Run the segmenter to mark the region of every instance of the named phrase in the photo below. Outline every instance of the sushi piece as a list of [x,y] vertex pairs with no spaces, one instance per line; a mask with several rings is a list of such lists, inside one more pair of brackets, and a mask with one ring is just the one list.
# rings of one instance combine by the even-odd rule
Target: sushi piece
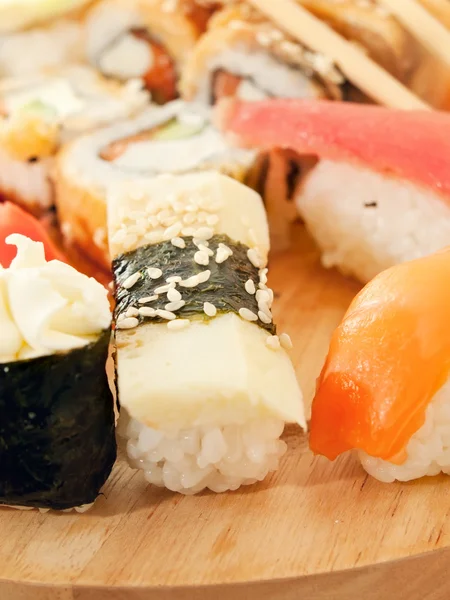
[[68,262],[62,252],[53,241],[44,225],[34,217],[16,205],[10,202],[0,203],[0,264],[4,268],[8,268],[16,255],[16,251],[15,247],[6,241],[11,234],[18,233],[36,242],[41,242],[44,247],[46,261],[57,260],[64,262]]
[[7,79],[0,82],[0,194],[25,206],[35,213],[48,209],[53,203],[53,191],[50,173],[54,156],[60,145],[80,134],[117,120],[132,116],[144,108],[148,101],[148,94],[141,90],[139,81],[131,81],[123,86],[104,79],[88,67],[74,66],[53,74]]
[[447,282],[450,275],[450,247],[439,252],[386,270],[369,283],[353,301],[342,322],[332,336],[329,352],[317,385],[310,426],[310,445],[313,451],[332,460],[346,451],[357,450],[363,466],[372,475],[383,482],[406,481],[442,472],[450,474],[450,438],[449,434],[450,408],[449,392],[450,346],[448,339],[450,294]]
[[[198,42],[183,71],[180,87],[184,98],[208,104],[216,102],[220,98],[232,96],[248,100],[259,100],[267,97],[350,99],[355,95],[362,97],[346,79],[335,63],[332,55],[326,56],[315,52],[291,38],[257,10],[244,2],[227,6],[212,17],[207,32]],[[414,65],[414,55],[410,38],[394,19],[379,11],[371,3],[337,2],[326,0],[303,1],[306,7],[324,19],[346,38],[362,46],[372,58],[401,80],[405,80]]]
[[177,97],[177,82],[180,69],[206,25],[210,12],[191,0],[103,0],[90,11],[86,20],[87,54],[91,64],[97,68],[105,75],[123,81],[133,78],[141,78],[147,88],[151,93],[154,101],[161,104]]
[[0,269],[0,408],[2,416],[0,427],[0,505],[63,510],[74,508],[82,511],[94,502],[109,475],[116,456],[113,401],[105,369],[109,347],[111,318],[106,290],[98,283],[58,260],[46,261],[43,244],[18,234],[8,236],[6,242],[17,247],[17,254],[9,267]]
[[256,156],[255,152],[235,149],[226,144],[221,134],[210,124],[208,114],[180,101],[175,101],[162,107],[151,108],[136,119],[121,123],[76,140],[63,149],[57,160],[55,173],[56,193],[56,203],[63,230],[67,238],[75,243],[100,265],[109,266],[110,260],[108,251],[106,225],[106,199],[108,188],[130,178],[143,179],[167,172],[182,173],[199,170],[216,169],[243,181],[252,174]]
[[307,227],[321,249],[323,264],[328,267],[336,266],[345,273],[353,275],[365,283],[382,270],[399,263],[432,253],[450,244],[450,174],[447,161],[450,151],[450,116],[445,113],[426,111],[399,111],[368,105],[320,101],[271,100],[259,103],[226,102],[218,111],[217,121],[236,143],[245,147],[263,150],[275,147],[289,148],[298,154],[302,178],[296,193],[296,206]]
[[132,465],[143,470],[148,482],[185,494],[192,494],[205,489],[220,492],[261,481],[276,467],[287,446],[279,439],[286,421],[305,426],[302,397],[286,347],[291,345],[288,335],[277,336],[271,313],[273,293],[267,286],[268,227],[261,197],[246,186],[222,174],[211,172],[178,176],[161,175],[145,183],[127,183],[112,187],[108,199],[109,236],[115,284],[115,332],[118,397],[121,407],[119,429],[127,441],[127,452]]

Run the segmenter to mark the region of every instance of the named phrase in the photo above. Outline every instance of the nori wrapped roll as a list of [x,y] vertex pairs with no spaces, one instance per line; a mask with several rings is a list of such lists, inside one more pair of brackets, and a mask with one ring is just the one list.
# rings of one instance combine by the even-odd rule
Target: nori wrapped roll
[[63,353],[0,365],[0,411],[4,417],[0,422],[0,504],[58,509],[67,509],[93,503],[110,473],[116,457],[113,401],[105,369],[111,332],[105,330],[98,339],[87,346]]
[[277,468],[287,445],[280,438],[285,422],[305,424],[301,391],[287,351],[291,345],[288,334],[278,336],[271,312],[273,292],[267,285],[268,225],[261,197],[244,185],[219,173],[209,172],[176,176],[168,175],[112,188],[108,199],[109,233],[116,296],[115,333],[118,395],[120,400],[119,436],[125,440],[130,466],[142,470],[148,482],[185,494],[193,494],[206,489],[221,493],[261,481]]
[[10,268],[0,270],[0,412],[0,505],[63,510],[75,508],[81,511],[94,502],[110,473],[116,457],[114,401],[108,382],[106,370],[111,332],[110,325],[111,318],[106,291],[100,284],[58,261],[45,262],[43,244],[32,242],[23,236],[15,235],[7,239],[17,245],[19,251]]

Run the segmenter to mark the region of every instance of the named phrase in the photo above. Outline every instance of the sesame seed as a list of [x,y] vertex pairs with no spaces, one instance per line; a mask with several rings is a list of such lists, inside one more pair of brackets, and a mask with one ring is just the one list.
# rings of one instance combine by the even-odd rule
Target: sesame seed
[[265,284],[263,285],[267,284],[268,279],[267,278],[268,269],[266,268],[264,269],[262,269],[259,273],[260,279],[260,283]]
[[167,325],[168,329],[173,330],[179,330],[184,329],[190,326],[190,320],[188,319],[177,319],[170,321]]
[[263,303],[268,303],[270,300],[270,296],[268,292],[268,291],[260,289],[256,291],[256,299],[258,303],[258,304]]
[[293,348],[293,344],[291,339],[289,335],[285,333],[284,333],[280,335],[280,341],[281,345],[284,349],[289,350]]
[[197,251],[194,255],[194,260],[197,264],[201,265],[205,265],[205,266],[209,264],[209,257],[207,253],[202,251]]
[[188,288],[192,288],[197,286],[199,282],[198,275],[194,275],[180,282],[179,285],[182,287]]
[[127,289],[131,289],[137,282],[140,278],[141,276],[140,272],[137,272],[133,274],[126,278],[122,285],[123,288]]
[[158,299],[158,295],[152,295],[154,296],[150,296],[139,299],[138,302],[140,304],[145,304],[154,301]]
[[144,235],[145,240],[149,242],[151,244],[155,244],[160,242],[161,240],[161,232],[159,231],[150,231]]
[[196,220],[196,216],[193,212],[189,212],[183,216],[183,223],[186,225],[192,225]]
[[217,215],[209,215],[206,219],[206,221],[207,225],[212,226],[216,225],[219,221],[219,216]]
[[172,312],[165,310],[159,309],[155,311],[157,316],[167,320],[172,320],[176,319],[176,315]]
[[125,319],[126,318],[125,313],[120,313],[122,314],[119,314],[116,320],[118,322]]
[[178,221],[178,217],[175,215],[171,215],[161,220],[161,225],[167,228],[173,225]]
[[228,249],[227,251],[224,247],[219,247],[217,250],[215,260],[217,264],[221,264],[227,260],[232,254],[232,251]]
[[156,316],[156,310],[150,307],[142,307],[139,309],[139,313],[141,316],[148,317],[152,317]]
[[258,310],[258,316],[261,321],[266,324],[270,324],[272,321],[272,319],[264,312],[260,310],[259,312]]
[[168,290],[167,295],[168,300],[172,302],[177,302],[181,300],[182,298],[181,293],[177,290],[174,288],[172,288]]
[[117,321],[116,326],[119,329],[131,329],[137,327],[139,324],[138,318],[132,317],[130,318],[126,318]]
[[272,320],[273,318],[272,313],[266,303],[260,302],[258,305],[259,312],[266,314],[266,316]]
[[175,283],[168,283],[170,284],[160,286],[154,290],[155,294],[162,294],[166,293],[171,289],[175,287]]
[[166,280],[167,283],[178,283],[182,281],[182,277],[180,276],[170,276],[172,277],[168,277]]
[[253,312],[250,310],[246,308],[242,308],[240,309],[239,310],[239,315],[245,320],[250,321],[254,321],[258,320],[258,316]]
[[280,348],[280,341],[278,337],[279,336],[274,335],[266,338],[266,346],[273,350],[276,350]]
[[186,246],[184,239],[180,237],[175,237],[171,239],[171,241],[172,245],[181,249],[184,249]]
[[167,311],[174,312],[182,308],[187,303],[183,300],[178,300],[180,301],[175,301],[167,303],[165,306],[165,310]]
[[182,223],[178,222],[167,228],[164,233],[164,237],[166,240],[171,239],[178,236],[182,229]]
[[123,242],[123,245],[124,249],[128,250],[132,249],[136,245],[138,238],[135,234],[131,234],[127,235]]
[[203,306],[203,309],[206,315],[210,317],[215,317],[217,313],[217,309],[215,305],[211,303],[207,302],[205,302]]
[[127,317],[137,317],[139,314],[139,312],[137,308],[133,307],[129,307],[126,312],[125,315]]
[[197,206],[190,204],[188,205],[186,205],[184,209],[186,211],[184,212],[192,213],[197,212],[198,208]]
[[210,270],[207,270],[203,271],[197,275],[199,282],[200,283],[204,283],[209,280],[211,273],[211,271]]
[[245,284],[245,289],[248,294],[253,295],[255,294],[256,290],[255,285],[252,279],[249,279]]
[[110,283],[109,281],[108,288],[108,289],[112,291],[113,289],[114,291],[114,283],[112,280]]
[[162,275],[162,270],[158,268],[151,267],[147,269],[148,276],[152,279],[159,279]]
[[258,251],[254,248],[250,248],[247,253],[247,256],[252,265],[258,268],[261,266],[261,258]]
[[207,240],[213,237],[214,233],[213,229],[212,229],[208,227],[200,227],[195,233],[195,237],[199,239],[206,240]]
[[190,227],[186,227],[181,230],[182,235],[188,237],[193,237],[195,233],[196,233],[194,228]]
[[212,250],[207,246],[205,244],[199,243],[198,246],[199,250],[206,253],[207,255],[211,257],[214,255],[214,251]]
[[167,218],[171,215],[170,211],[166,209],[162,209],[157,215],[157,220],[161,223]]

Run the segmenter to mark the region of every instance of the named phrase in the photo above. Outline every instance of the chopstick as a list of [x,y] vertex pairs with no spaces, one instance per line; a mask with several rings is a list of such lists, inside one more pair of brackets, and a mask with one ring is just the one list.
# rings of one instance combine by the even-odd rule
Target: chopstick
[[331,28],[292,0],[248,0],[249,4],[253,5],[301,43],[306,45],[312,50],[323,54],[332,59],[348,79],[356,86],[370,97],[380,103],[392,108],[412,110],[431,110],[431,107],[419,98],[380,66]]
[[431,52],[436,55],[450,66],[450,31],[436,18],[415,0],[378,0],[378,2],[384,5],[412,35],[426,47]]

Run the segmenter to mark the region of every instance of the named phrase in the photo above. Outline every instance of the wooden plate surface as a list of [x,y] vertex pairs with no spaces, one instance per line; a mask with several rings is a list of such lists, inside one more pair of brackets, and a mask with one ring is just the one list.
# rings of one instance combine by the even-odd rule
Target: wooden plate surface
[[[139,472],[131,471],[121,459],[95,507],[86,514],[62,514],[0,509],[0,600],[246,600],[376,600],[447,600],[450,596],[450,477],[427,478],[410,484],[382,484],[368,477],[351,455],[332,463],[310,455],[305,438],[295,427],[288,427],[284,436],[290,447],[279,471],[262,484],[221,495],[209,493],[187,498],[148,486]],[[272,259],[271,283],[277,295],[276,314],[281,331],[288,330],[294,342],[293,360],[306,397],[309,401],[326,352],[329,337],[360,286],[335,272],[322,269],[312,243],[301,227],[296,232],[295,248]]]

